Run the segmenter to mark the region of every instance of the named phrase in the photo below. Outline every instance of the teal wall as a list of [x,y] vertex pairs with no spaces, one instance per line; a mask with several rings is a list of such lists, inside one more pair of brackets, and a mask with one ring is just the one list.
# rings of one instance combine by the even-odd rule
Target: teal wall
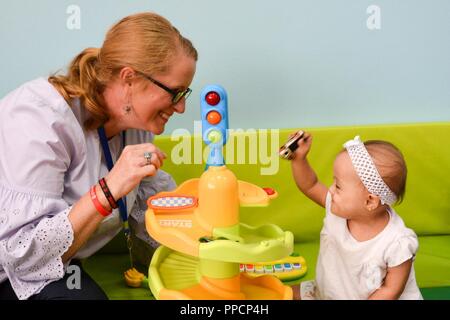
[[[441,121],[450,121],[450,1],[446,0],[307,0],[148,0],[144,1],[100,0],[91,1],[85,0],[10,0],[2,2],[0,13],[0,98],[23,82],[64,68],[77,53],[87,46],[100,46],[107,28],[123,16],[145,10],[155,11],[166,17],[194,42],[200,54],[196,76],[192,85],[194,92],[188,102],[188,108],[185,115],[176,117],[169,123],[166,133],[180,127],[193,131],[193,121],[199,118],[199,93],[205,84],[220,83],[228,90],[231,128],[271,128]],[[381,8],[381,29],[369,30],[366,25],[369,14],[365,11],[373,3]],[[70,4],[78,5],[81,10],[81,29],[69,30],[65,25],[70,15],[66,11]]]

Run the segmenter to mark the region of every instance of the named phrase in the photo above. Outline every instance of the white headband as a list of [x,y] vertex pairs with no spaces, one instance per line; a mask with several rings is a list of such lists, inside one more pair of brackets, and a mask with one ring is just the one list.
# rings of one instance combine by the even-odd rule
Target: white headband
[[364,144],[358,135],[353,140],[347,141],[344,145],[351,159],[354,168],[362,182],[370,193],[380,197],[382,204],[386,204],[391,205],[397,201],[397,197],[383,180],[376,167]]

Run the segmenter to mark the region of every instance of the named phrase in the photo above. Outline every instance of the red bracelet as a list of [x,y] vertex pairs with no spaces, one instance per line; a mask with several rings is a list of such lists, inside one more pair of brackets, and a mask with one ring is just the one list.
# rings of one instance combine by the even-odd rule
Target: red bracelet
[[101,188],[111,207],[114,209],[118,208],[117,202],[116,201],[112,195],[110,191],[108,186],[107,186],[105,178],[101,178],[99,181],[99,184]]
[[95,185],[91,187],[90,192],[91,199],[96,209],[101,215],[105,217],[112,213],[112,210],[108,211],[108,210],[104,208],[98,199],[95,188],[96,188],[96,185]]

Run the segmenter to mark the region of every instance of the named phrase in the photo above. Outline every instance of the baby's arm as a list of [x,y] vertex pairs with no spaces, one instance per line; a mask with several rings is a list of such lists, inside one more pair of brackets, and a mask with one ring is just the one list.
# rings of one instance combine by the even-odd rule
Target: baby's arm
[[308,197],[315,202],[323,207],[325,207],[326,196],[328,191],[328,188],[318,180],[317,176],[309,164],[306,157],[311,147],[312,142],[312,138],[311,134],[305,132],[304,138],[300,139],[298,142],[298,148],[296,149],[294,158],[291,162],[293,175],[295,181],[299,189]]
[[369,300],[395,300],[399,298],[403,292],[411,270],[412,264],[412,259],[410,259],[395,267],[389,268],[387,269],[387,273],[383,283],[381,287],[374,292],[369,298]]

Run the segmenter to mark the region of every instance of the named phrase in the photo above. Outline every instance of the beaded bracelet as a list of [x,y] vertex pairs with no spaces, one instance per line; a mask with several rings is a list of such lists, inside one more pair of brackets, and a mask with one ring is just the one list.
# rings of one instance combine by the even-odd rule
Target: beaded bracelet
[[104,194],[112,208],[115,209],[119,206],[118,205],[116,201],[112,195],[110,191],[108,185],[107,187],[106,180],[103,178],[102,177],[99,181],[99,183]]
[[105,217],[112,213],[112,210],[108,210],[104,208],[98,199],[96,192],[96,185],[95,185],[91,187],[90,192],[91,199],[96,209],[101,215]]

